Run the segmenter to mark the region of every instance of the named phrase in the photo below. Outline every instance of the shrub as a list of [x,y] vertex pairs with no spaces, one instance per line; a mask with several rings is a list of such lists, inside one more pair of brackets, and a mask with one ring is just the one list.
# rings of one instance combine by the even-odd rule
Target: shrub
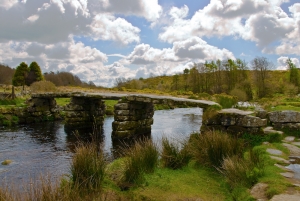
[[210,94],[203,92],[204,93],[199,93],[198,95],[199,99],[201,99],[210,100],[212,96]]
[[234,138],[227,134],[219,131],[208,131],[201,134],[195,134],[191,136],[189,143],[189,148],[192,155],[195,160],[200,164],[211,167],[217,168],[221,167],[223,162],[224,158],[229,157],[235,155],[242,156],[244,148],[244,144],[240,139]]
[[125,187],[129,187],[126,185],[138,184],[142,183],[144,179],[144,173],[153,173],[156,167],[157,167],[159,154],[157,146],[150,140],[146,140],[142,141],[138,141],[130,148],[126,150],[125,151],[125,165],[123,175],[121,181],[121,186]]
[[80,189],[91,190],[99,190],[101,187],[104,179],[105,171],[105,161],[102,150],[96,142],[93,142],[89,144],[80,143],[76,148],[76,152],[72,159],[71,170],[72,180],[75,185],[79,185]]
[[246,92],[240,89],[236,88],[234,88],[230,93],[231,96],[236,97],[238,97],[236,98],[240,101],[247,101],[248,99]]
[[162,141],[162,150],[161,159],[163,166],[169,168],[173,169],[177,169],[181,168],[186,165],[187,165],[190,159],[190,155],[186,147],[184,147],[180,150],[179,146],[175,144],[170,142],[167,138],[163,138]]
[[30,88],[32,92],[52,92],[56,91],[56,87],[52,82],[48,81],[38,81],[40,82],[35,82],[32,84],[31,84]]
[[232,96],[225,94],[217,94],[215,95],[214,96],[214,97],[218,103],[223,107],[221,108],[230,108],[237,104],[238,100],[237,101],[237,97]]

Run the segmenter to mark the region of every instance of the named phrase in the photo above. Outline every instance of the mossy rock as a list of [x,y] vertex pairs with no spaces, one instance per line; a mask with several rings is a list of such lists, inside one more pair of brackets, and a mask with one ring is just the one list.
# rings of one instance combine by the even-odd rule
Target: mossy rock
[[8,165],[12,163],[12,160],[5,160],[0,164],[4,165]]

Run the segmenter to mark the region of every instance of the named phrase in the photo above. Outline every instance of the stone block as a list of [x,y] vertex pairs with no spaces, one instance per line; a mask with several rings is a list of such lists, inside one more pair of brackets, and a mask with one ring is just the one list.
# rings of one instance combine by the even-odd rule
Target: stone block
[[135,131],[133,130],[128,130],[124,131],[113,131],[112,134],[112,138],[118,139],[127,138],[131,138],[135,135]]
[[292,111],[286,110],[288,111],[277,111],[268,113],[269,119],[271,122],[276,123],[300,123],[300,112]]
[[267,119],[262,119],[258,117],[250,116],[246,115],[246,116],[239,118],[239,121],[237,123],[238,126],[249,127],[262,127],[267,126]]
[[115,110],[114,113],[115,111],[115,115],[120,116],[129,116],[131,111],[129,110]]
[[225,130],[229,133],[234,134],[242,134],[246,132],[247,132],[247,128],[240,126],[230,126]]
[[133,129],[137,128],[138,123],[135,121],[128,121],[118,122],[114,121],[112,124],[113,130],[116,131],[120,131],[133,130]]
[[128,110],[129,108],[129,103],[119,103],[114,106],[115,110]]

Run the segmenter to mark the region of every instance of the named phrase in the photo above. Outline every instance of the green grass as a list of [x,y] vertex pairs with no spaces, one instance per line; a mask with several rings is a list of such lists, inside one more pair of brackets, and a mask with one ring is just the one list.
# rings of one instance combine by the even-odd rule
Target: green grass
[[219,174],[211,169],[205,168],[196,168],[191,162],[190,165],[183,168],[184,169],[173,170],[165,168],[158,169],[153,173],[155,174],[147,175],[146,174],[144,186],[141,188],[133,188],[130,192],[133,196],[135,200],[195,200],[218,201],[231,200],[229,192],[226,187],[224,178]]
[[70,103],[70,98],[55,98],[57,105],[62,106],[64,106]]
[[277,111],[290,110],[296,111],[300,112],[300,108],[299,106],[287,105],[279,105],[274,107],[273,107],[269,110],[273,111]]
[[24,98],[16,98],[14,99],[0,99],[0,107],[7,108],[18,107],[22,107],[26,106],[26,99]]
[[105,100],[106,110],[106,115],[113,115],[114,113],[114,105],[118,103],[118,101],[116,100]]

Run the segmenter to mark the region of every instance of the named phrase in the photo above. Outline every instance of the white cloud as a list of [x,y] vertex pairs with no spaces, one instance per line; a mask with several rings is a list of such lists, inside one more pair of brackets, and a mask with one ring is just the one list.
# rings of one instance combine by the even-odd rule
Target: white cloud
[[174,7],[169,10],[169,23],[163,27],[163,31],[159,35],[159,39],[166,42],[171,43],[178,41],[186,40],[194,36],[201,37],[217,37],[232,36],[236,38],[240,38],[247,40],[254,41],[261,50],[266,53],[272,53],[281,54],[285,52],[289,54],[300,54],[299,48],[300,46],[299,38],[300,28],[300,3],[293,4],[289,9],[291,13],[291,17],[279,6],[288,0],[271,0],[267,1],[263,0],[211,0],[209,4],[202,9],[198,10],[190,19],[186,19],[188,8],[185,7],[179,8]]
[[12,7],[13,6],[18,3],[18,0],[0,0],[0,8],[3,7],[4,9],[8,9]]
[[25,3],[17,2],[13,4],[7,4],[8,0],[4,2],[7,9],[0,8],[0,25],[1,29],[0,36],[0,42],[7,42],[11,40],[18,41],[28,41],[49,44],[65,41],[67,41],[70,36],[93,36],[93,39],[98,40],[110,40],[127,45],[127,44],[140,41],[139,35],[140,29],[134,26],[123,18],[119,17],[117,18],[111,13],[105,13],[103,12],[94,14],[89,12],[92,5],[86,0],[51,0],[50,2],[45,0],[33,0]]
[[[288,57],[282,56],[278,58],[277,61],[277,70],[286,70],[288,69],[287,62]],[[296,66],[298,68],[300,67],[300,63],[298,58],[290,58],[291,60]]]
[[189,9],[185,4],[182,8],[172,7],[169,13],[170,16],[174,19],[182,19],[187,17],[189,10]]
[[127,15],[135,15],[140,16],[145,18],[149,21],[153,21],[157,20],[160,16],[162,12],[162,7],[158,4],[158,0],[101,0],[106,11],[112,12],[113,13],[117,13]]
[[214,60],[221,59],[234,58],[234,54],[226,49],[220,49],[214,46],[209,45],[205,41],[198,37],[193,37],[186,40],[177,42],[174,42],[173,47],[173,51],[176,53],[174,54],[180,58],[182,58],[201,59],[206,60]]
[[92,35],[95,40],[111,40],[116,41],[124,45],[135,42],[137,43],[141,41],[139,35],[140,29],[136,27],[135,27],[124,19],[122,18],[116,18],[112,15],[108,14],[99,14],[97,15],[96,15],[93,21],[89,26],[91,29],[93,33]]

